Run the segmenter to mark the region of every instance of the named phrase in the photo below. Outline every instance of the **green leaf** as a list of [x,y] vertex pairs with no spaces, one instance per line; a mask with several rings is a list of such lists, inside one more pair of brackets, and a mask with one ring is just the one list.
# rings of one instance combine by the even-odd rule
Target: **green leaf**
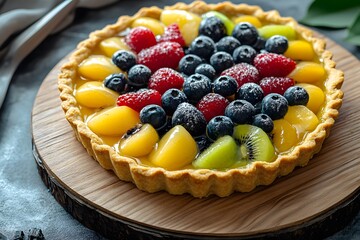
[[327,27],[336,28],[343,28],[350,27],[354,22],[360,11],[360,7],[359,0],[314,0],[310,6],[308,10],[307,14],[300,22],[308,25],[315,26]]
[[353,44],[360,46],[360,15],[359,13],[353,25],[350,27],[348,37],[347,35],[346,41],[347,41]]

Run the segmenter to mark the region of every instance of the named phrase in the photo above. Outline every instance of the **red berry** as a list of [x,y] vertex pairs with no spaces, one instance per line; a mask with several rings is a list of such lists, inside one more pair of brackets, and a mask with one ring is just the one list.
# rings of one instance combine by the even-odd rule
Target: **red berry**
[[225,109],[229,103],[229,101],[224,97],[216,93],[209,93],[203,97],[198,103],[196,107],[202,112],[207,122],[209,122],[213,117],[221,115],[224,115]]
[[185,41],[181,34],[178,24],[174,23],[166,27],[164,33],[159,40],[159,42],[176,42],[180,44],[181,46],[185,46]]
[[146,49],[142,50],[138,55],[138,63],[146,66],[150,68],[154,72],[159,69],[166,67],[176,69],[178,66],[180,59],[184,56],[184,52],[182,47],[179,43],[173,42],[163,42],[156,45]]
[[266,77],[262,79],[259,84],[261,87],[264,93],[264,97],[265,96],[270,93],[277,93],[283,95],[284,93],[287,89],[295,84],[294,80],[290,78],[286,77]]
[[137,28],[133,28],[125,38],[125,41],[130,47],[133,50],[137,53],[144,49],[148,48],[155,45],[157,42],[155,36],[151,30],[147,28],[143,27],[135,27]]
[[120,95],[117,100],[117,105],[120,106],[127,106],[139,112],[140,112],[142,108],[146,106],[151,104],[155,104],[161,106],[161,96],[159,92],[155,90],[151,89],[140,89],[139,91],[135,92],[130,92]]
[[150,77],[148,87],[151,89],[157,90],[161,95],[166,91],[171,88],[174,88],[181,89],[183,85],[184,81],[184,79],[182,75],[178,72],[170,68],[162,68],[158,70]]
[[296,62],[291,59],[279,54],[271,53],[263,53],[257,55],[254,60],[254,65],[258,70],[261,76],[264,77],[268,77],[272,76],[277,77],[284,77],[286,76],[294,70],[296,66]]
[[221,74],[222,75],[226,75],[234,78],[236,81],[238,85],[238,90],[243,84],[251,82],[258,83],[260,79],[260,76],[258,70],[253,66],[247,63],[239,63],[228,69],[224,70]]

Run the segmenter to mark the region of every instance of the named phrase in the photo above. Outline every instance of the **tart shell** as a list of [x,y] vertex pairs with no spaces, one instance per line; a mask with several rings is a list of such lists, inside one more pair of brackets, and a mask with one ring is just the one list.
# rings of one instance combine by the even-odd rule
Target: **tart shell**
[[289,174],[298,166],[305,166],[312,157],[321,149],[323,142],[328,135],[339,113],[338,111],[342,103],[343,93],[340,89],[344,79],[343,71],[335,69],[335,63],[332,59],[332,53],[325,50],[326,44],[325,40],[314,37],[310,30],[299,25],[293,18],[281,17],[277,11],[264,12],[260,7],[243,4],[236,5],[229,2],[225,2],[217,4],[207,4],[200,1],[196,1],[190,4],[178,3],[164,9],[180,9],[199,14],[214,10],[229,15],[235,15],[244,14],[256,16],[260,21],[270,23],[288,25],[292,26],[301,37],[312,43],[317,56],[322,60],[328,75],[325,85],[326,102],[323,110],[318,115],[320,122],[316,129],[306,135],[302,142],[297,145],[290,151],[278,156],[276,160],[270,163],[264,162],[254,162],[243,168],[219,171],[204,169],[197,170],[193,169],[170,171],[157,167],[150,167],[138,164],[137,160],[119,155],[114,148],[104,143],[101,138],[89,129],[83,119],[77,102],[73,94],[74,90],[73,82],[77,75],[77,68],[80,63],[89,56],[102,40],[115,36],[129,28],[134,20],[140,17],[151,17],[159,20],[162,11],[159,7],[142,8],[134,16],[121,16],[115,24],[107,26],[101,30],[92,32],[88,39],[78,44],[77,48],[71,55],[68,62],[62,66],[58,79],[58,88],[60,92],[61,105],[65,113],[66,118],[73,129],[77,138],[89,153],[104,169],[111,170],[123,181],[133,182],[137,188],[151,193],[164,190],[171,194],[177,195],[187,193],[195,197],[204,197],[214,194],[221,197],[228,196],[234,192],[248,192],[260,185],[269,185],[278,177]]

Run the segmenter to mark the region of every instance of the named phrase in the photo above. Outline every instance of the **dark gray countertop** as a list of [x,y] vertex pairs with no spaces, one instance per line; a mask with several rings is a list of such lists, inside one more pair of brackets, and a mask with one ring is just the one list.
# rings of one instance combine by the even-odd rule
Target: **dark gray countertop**
[[[73,24],[61,32],[50,36],[25,59],[19,67],[13,78],[3,106],[0,111],[0,233],[10,238],[14,235],[15,231],[20,230],[26,232],[31,228],[41,228],[47,239],[104,239],[97,233],[85,227],[71,216],[58,204],[42,182],[37,170],[35,162],[33,158],[31,146],[31,111],[36,94],[43,80],[51,69],[66,55],[75,48],[77,43],[86,38],[90,32],[102,28],[107,24],[114,23],[119,15],[132,15],[142,6],[150,6],[155,5],[159,6],[170,5],[177,1],[153,1],[138,0],[136,1],[120,1],[116,4],[102,9],[92,10],[78,9]],[[242,1],[254,5],[259,5],[265,10],[277,9],[284,16],[290,16],[300,20],[304,15],[310,1],[282,0],[272,1],[262,0],[252,1]],[[346,36],[346,30],[315,29],[338,43],[360,58],[360,49],[341,40]],[[360,239],[360,213],[347,227],[327,239]],[[239,4],[241,1],[232,1]],[[213,3],[218,1],[207,1]]]

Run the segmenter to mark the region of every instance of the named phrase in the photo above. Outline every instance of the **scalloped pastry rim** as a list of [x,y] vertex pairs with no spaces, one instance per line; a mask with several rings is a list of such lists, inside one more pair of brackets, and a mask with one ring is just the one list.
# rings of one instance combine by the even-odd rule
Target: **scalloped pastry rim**
[[336,64],[332,59],[332,53],[325,49],[326,43],[324,39],[314,37],[312,31],[298,24],[293,18],[280,16],[276,10],[265,12],[258,6],[252,6],[245,4],[236,5],[229,2],[224,2],[216,4],[207,4],[201,1],[196,1],[190,4],[178,3],[163,9],[180,9],[199,14],[212,10],[216,10],[229,15],[247,14],[256,16],[262,21],[278,24],[286,24],[294,27],[297,33],[313,44],[316,54],[323,60],[324,66],[328,74],[328,78],[325,85],[326,93],[326,104],[321,117],[321,121],[314,131],[308,133],[302,143],[296,146],[288,154],[278,156],[276,160],[270,163],[262,162],[254,162],[245,168],[233,169],[226,171],[219,171],[204,169],[197,170],[193,169],[170,171],[160,168],[140,165],[133,159],[121,156],[111,147],[103,143],[102,139],[90,130],[83,120],[76,100],[73,94],[73,80],[77,73],[77,67],[83,60],[89,56],[98,43],[104,39],[115,36],[130,26],[134,19],[145,16],[159,18],[162,9],[156,7],[142,8],[134,16],[121,16],[116,23],[107,26],[101,30],[95,31],[90,34],[89,38],[79,43],[76,49],[71,55],[67,63],[62,66],[58,79],[58,88],[60,92],[61,106],[69,123],[72,127],[77,138],[89,153],[104,169],[111,170],[123,181],[133,182],[137,188],[149,192],[155,192],[163,190],[175,195],[188,193],[195,197],[205,197],[213,194],[224,197],[236,192],[249,192],[259,185],[270,185],[277,177],[286,175],[292,172],[296,166],[305,166],[312,157],[321,149],[324,139],[328,136],[337,116],[342,103],[343,93],[340,89],[344,79],[343,72],[335,68]]

